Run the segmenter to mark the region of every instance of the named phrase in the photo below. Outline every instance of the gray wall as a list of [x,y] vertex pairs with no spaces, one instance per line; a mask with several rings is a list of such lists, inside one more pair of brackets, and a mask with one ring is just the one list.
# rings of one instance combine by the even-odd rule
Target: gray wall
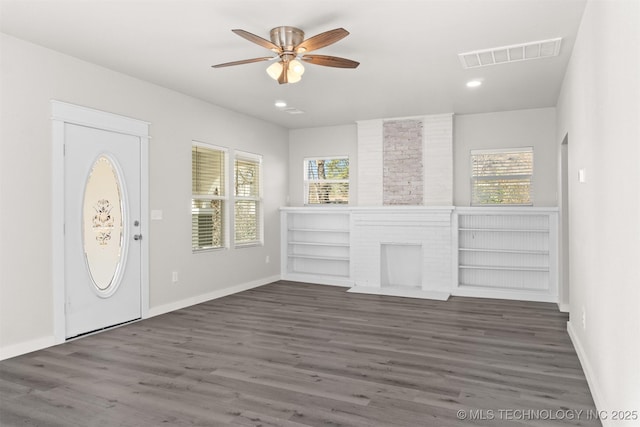
[[480,114],[458,115],[454,116],[454,205],[459,206],[469,206],[471,202],[470,151],[474,149],[533,147],[534,155],[533,200],[535,206],[557,206],[557,173],[558,156],[555,127],[555,108],[545,108]]
[[[279,275],[279,207],[285,204],[287,184],[288,133],[285,129],[232,112],[175,92],[2,34],[0,177],[0,213],[0,349],[35,341],[46,342],[53,333],[51,208],[53,199],[62,195],[51,193],[52,148],[50,99],[54,99],[127,116],[150,122],[150,209],[163,209],[164,220],[150,222],[150,308],[169,307],[223,289]],[[239,150],[262,154],[264,163],[264,185],[265,247],[252,247],[191,254],[191,143],[193,139]],[[180,283],[171,283],[171,271],[179,271]],[[269,254],[270,264],[264,263]]]
[[[545,108],[481,114],[454,115],[453,148],[453,158],[454,180],[453,201],[456,206],[470,206],[470,150],[475,149],[534,147],[534,206],[557,206],[558,164],[558,144],[556,140],[556,108]],[[349,155],[351,160],[351,199],[355,205],[357,185],[357,154],[358,146],[357,125],[352,125],[291,130],[289,134],[289,160],[290,164],[289,183],[289,206],[303,206],[303,158],[317,156]]]
[[[558,145],[568,133],[568,194],[570,234],[570,333],[584,369],[598,410],[638,410],[640,399],[640,213],[640,48],[640,1],[588,1],[557,105],[558,121],[556,140]],[[627,426],[638,425],[638,421],[612,422],[610,417],[603,425]],[[580,168],[586,171],[586,183],[577,181]]]
[[350,201],[357,201],[357,173],[358,169],[357,154],[357,126],[349,125],[301,129],[297,129],[289,131],[289,197],[288,206],[304,206],[304,189],[303,182],[305,157],[340,156],[348,156],[350,160]]

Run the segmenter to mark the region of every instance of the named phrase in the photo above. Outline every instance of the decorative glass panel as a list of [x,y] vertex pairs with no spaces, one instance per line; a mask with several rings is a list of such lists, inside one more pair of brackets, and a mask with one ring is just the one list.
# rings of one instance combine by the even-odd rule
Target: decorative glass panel
[[259,210],[258,202],[253,200],[235,200],[235,240],[236,244],[255,242],[260,240],[259,228],[258,224]]
[[259,198],[260,194],[259,189],[259,170],[260,162],[241,159],[236,159],[235,164],[235,197],[246,197]]
[[234,222],[235,236],[235,244],[237,245],[261,243],[261,232],[260,228],[261,220],[260,206],[261,198],[260,173],[261,163],[261,156],[236,153],[234,169],[235,198],[234,211],[235,218]]
[[93,166],[85,187],[83,214],[83,228],[84,250],[90,277],[99,291],[105,291],[116,284],[115,279],[121,264],[124,228],[123,219],[123,205],[120,181],[113,164],[107,157],[101,156]]

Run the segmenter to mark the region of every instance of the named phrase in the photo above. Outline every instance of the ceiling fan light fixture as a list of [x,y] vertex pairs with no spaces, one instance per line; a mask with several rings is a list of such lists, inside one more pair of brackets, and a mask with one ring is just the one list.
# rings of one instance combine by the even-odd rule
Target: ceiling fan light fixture
[[289,64],[289,73],[293,73],[298,75],[301,76],[304,74],[305,69],[303,65],[300,61],[296,60],[292,60]]
[[[291,60],[288,64],[287,78],[286,83],[295,83],[300,81],[303,74],[305,70],[303,64],[299,61],[295,60]],[[282,61],[272,63],[266,70],[267,74],[274,80],[278,81],[281,75],[284,65]]]
[[281,61],[277,62],[275,62],[269,66],[266,70],[267,74],[274,80],[278,80],[278,79],[282,72],[283,66]]
[[301,79],[301,75],[299,74],[294,73],[290,71],[287,74],[287,83],[296,83],[300,81]]

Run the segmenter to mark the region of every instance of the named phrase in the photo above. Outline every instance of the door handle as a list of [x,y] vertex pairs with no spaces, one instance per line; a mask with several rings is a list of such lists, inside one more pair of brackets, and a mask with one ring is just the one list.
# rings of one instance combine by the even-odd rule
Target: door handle
[[136,234],[133,236],[134,240],[139,241],[137,240],[142,240],[142,235],[140,234]]

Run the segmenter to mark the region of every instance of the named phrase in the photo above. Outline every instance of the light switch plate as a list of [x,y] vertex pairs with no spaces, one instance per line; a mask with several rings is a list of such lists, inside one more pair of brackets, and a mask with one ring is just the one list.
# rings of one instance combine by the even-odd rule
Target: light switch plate
[[580,183],[586,183],[586,170],[584,169],[579,169],[578,174],[578,179]]
[[162,220],[163,218],[163,211],[161,210],[151,210],[151,220]]

